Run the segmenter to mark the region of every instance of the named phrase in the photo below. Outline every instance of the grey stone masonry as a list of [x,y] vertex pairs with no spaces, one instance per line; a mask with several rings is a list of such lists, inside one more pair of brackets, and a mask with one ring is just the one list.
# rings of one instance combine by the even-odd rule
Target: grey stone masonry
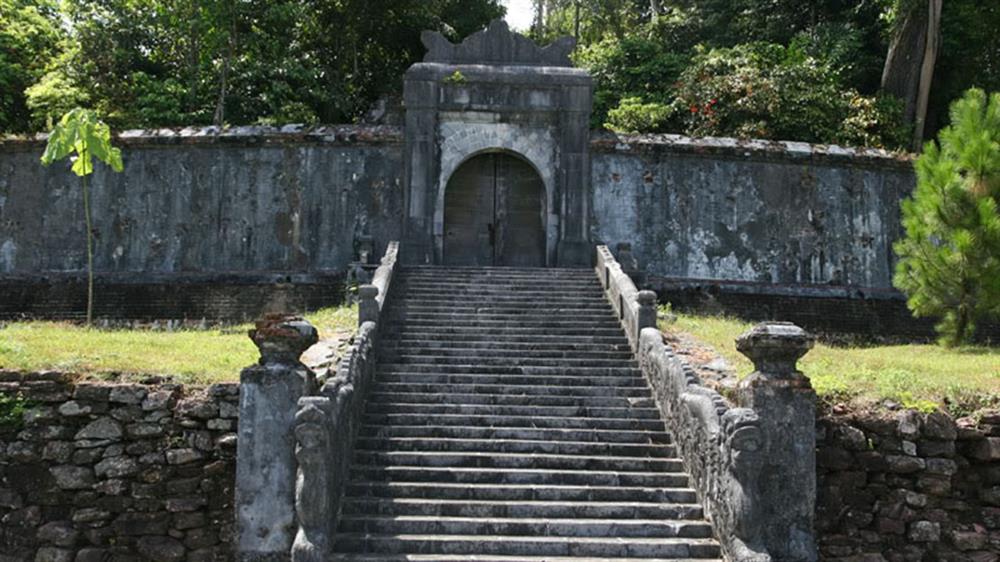
[[729,404],[720,394],[702,385],[694,370],[668,347],[655,324],[655,299],[646,291],[638,291],[606,246],[597,248],[597,273],[636,354],[640,368],[653,389],[659,407],[709,518],[727,559],[740,562],[816,561],[816,550],[812,526],[816,491],[815,460],[815,396],[806,378],[795,370],[795,361],[812,346],[812,339],[800,329],[790,324],[767,324],[758,326],[740,338],[739,349],[753,359],[758,369],[741,385],[738,405]]
[[334,549],[334,536],[340,517],[342,501],[366,398],[374,376],[376,365],[375,350],[379,335],[382,308],[387,303],[396,266],[399,242],[392,241],[373,276],[372,284],[359,287],[359,328],[352,345],[341,360],[335,375],[324,381],[320,389],[298,399],[294,428],[297,469],[295,475],[296,534],[290,558],[295,562],[327,562]]
[[301,353],[319,340],[315,328],[300,318],[277,315],[270,315],[258,323],[250,335],[262,354],[259,364],[243,369],[241,376],[237,456],[236,491],[237,560],[250,562],[288,560],[295,529],[294,504],[294,484],[296,471],[294,425],[296,405],[301,397],[311,393],[315,385],[314,374],[298,360]]

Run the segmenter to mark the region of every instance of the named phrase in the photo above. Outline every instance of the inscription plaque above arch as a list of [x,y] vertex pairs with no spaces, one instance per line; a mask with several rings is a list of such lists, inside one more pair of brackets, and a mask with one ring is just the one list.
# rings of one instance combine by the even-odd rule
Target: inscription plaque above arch
[[405,263],[443,263],[445,190],[458,165],[475,154],[504,151],[517,154],[534,166],[544,184],[545,265],[589,265],[591,259],[590,230],[590,197],[589,122],[592,105],[593,81],[587,71],[573,67],[569,57],[575,43],[571,37],[562,38],[547,46],[539,46],[525,36],[512,32],[504,21],[498,20],[456,45],[437,32],[425,32],[421,38],[427,50],[424,60],[411,66],[404,77],[405,133],[405,240],[402,258]]

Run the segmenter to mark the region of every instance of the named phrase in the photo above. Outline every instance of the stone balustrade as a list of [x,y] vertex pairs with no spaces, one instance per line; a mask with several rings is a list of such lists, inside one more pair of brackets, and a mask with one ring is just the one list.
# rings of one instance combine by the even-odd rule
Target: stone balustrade
[[642,370],[652,386],[657,401],[706,512],[711,519],[727,559],[739,562],[808,561],[817,560],[813,523],[816,493],[815,448],[815,396],[806,378],[794,368],[797,360],[812,346],[813,338],[797,327],[786,323],[761,324],[739,338],[738,349],[753,360],[758,369],[740,384],[737,404],[732,404],[715,391],[703,386],[696,372],[666,345],[656,325],[655,292],[639,291],[604,245],[597,248],[597,274],[629,337]]

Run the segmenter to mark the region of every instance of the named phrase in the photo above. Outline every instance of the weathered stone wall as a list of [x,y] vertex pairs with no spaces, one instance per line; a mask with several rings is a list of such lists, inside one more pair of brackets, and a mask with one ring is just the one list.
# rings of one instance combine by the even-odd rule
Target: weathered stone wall
[[[219,133],[209,129],[124,133],[116,142],[123,147],[124,173],[116,174],[99,165],[91,183],[95,238],[95,269],[101,272],[169,273],[182,272],[342,271],[354,255],[359,236],[373,234],[379,254],[389,239],[398,239],[402,201],[402,147],[398,129],[375,127],[337,127],[302,130],[290,127],[281,129],[238,128]],[[79,181],[63,162],[46,168],[38,162],[45,143],[20,140],[0,140],[0,275],[79,271],[85,268],[82,198]]]
[[[211,285],[234,275],[267,278],[290,272],[324,276],[343,272],[364,236],[374,237],[373,256],[381,254],[389,240],[400,239],[406,205],[435,205],[435,199],[405,203],[403,129],[391,127],[340,126],[305,129],[289,128],[188,129],[181,131],[129,131],[120,136],[126,167],[123,174],[111,174],[100,168],[93,180],[97,272],[105,294],[124,295],[140,284],[169,286],[192,275]],[[846,298],[865,298],[855,291],[892,291],[893,242],[900,234],[898,201],[912,190],[915,181],[910,160],[875,151],[790,143],[596,134],[590,138],[591,190],[580,204],[589,216],[591,242],[611,245],[627,242],[650,278],[796,286],[806,283],[845,289]],[[79,274],[85,263],[80,189],[64,163],[45,168],[39,164],[42,141],[0,139],[0,302],[10,303],[0,313],[9,316],[24,312],[52,315],[52,308],[30,295],[46,292],[82,295],[70,276]],[[440,142],[457,147],[465,140],[511,148],[526,142],[513,129],[488,126],[479,135],[442,125]],[[893,302],[881,298],[874,307],[878,318],[900,311],[898,292]],[[178,317],[167,310],[197,292],[163,295],[164,317]],[[723,287],[721,293],[736,295],[728,310],[747,302],[757,308],[753,295]],[[189,306],[193,314],[212,311],[208,297]],[[553,195],[550,211],[570,204]],[[241,306],[232,317],[255,312]],[[108,308],[130,314],[130,309],[116,304]],[[857,323],[862,329],[876,324],[866,319]]]
[[987,411],[956,421],[943,413],[921,414],[911,411],[892,413],[853,413],[820,415],[817,426],[818,501],[816,523],[823,560],[851,562],[912,561],[926,560],[991,562],[1000,559],[1000,411]]
[[[238,384],[218,384],[199,390],[172,384],[120,384],[76,383],[68,376],[57,373],[22,374],[0,371],[0,528],[0,562],[54,562],[227,561],[232,559],[233,512]],[[26,403],[28,410],[18,417],[12,406]]]
[[[803,144],[664,136],[630,137],[597,134],[591,138],[593,242],[630,243],[642,266],[656,276],[782,283],[825,283],[891,288],[891,242],[899,235],[898,200],[912,190],[914,178],[910,161],[871,150],[852,150]],[[212,130],[125,132],[118,141],[124,148],[125,172],[117,175],[98,168],[93,184],[97,271],[142,273],[342,270],[354,255],[356,239],[366,233],[375,237],[374,255],[380,255],[389,240],[399,238],[404,207],[402,131],[398,128],[346,126],[303,130],[239,128],[220,133]],[[39,162],[42,141],[0,140],[0,275],[83,270],[84,262],[81,199],[77,180],[61,163],[45,169]]]
[[856,150],[799,143],[697,139],[667,135],[635,137],[595,136],[592,141],[592,167],[594,227],[592,237],[611,246],[628,241],[641,266],[653,275],[677,278],[712,279],[788,284],[809,283],[891,288],[893,262],[892,243],[901,234],[898,201],[912,191],[915,181],[910,160],[873,150]]

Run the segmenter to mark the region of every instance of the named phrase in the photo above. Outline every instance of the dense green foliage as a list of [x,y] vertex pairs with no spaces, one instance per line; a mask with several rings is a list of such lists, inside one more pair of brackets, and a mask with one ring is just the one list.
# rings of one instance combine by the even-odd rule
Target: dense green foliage
[[[399,96],[404,68],[421,57],[420,30],[434,28],[459,41],[505,11],[499,0],[0,0],[0,132],[42,131],[75,105],[94,108],[115,128],[218,124],[336,123],[356,120],[383,96]],[[578,35],[577,63],[593,72],[596,82],[593,125],[622,131],[741,136],[901,148],[909,145],[906,105],[878,92],[888,48],[904,12],[923,7],[925,0],[538,0],[545,14],[529,33],[543,43],[563,34]],[[941,17],[942,46],[931,91],[926,131],[929,137],[947,123],[947,104],[971,86],[1000,91],[1000,3],[949,0]]]
[[[581,44],[576,60],[597,76],[594,125],[628,132],[667,132],[707,135],[743,136],[899,148],[909,145],[910,128],[901,102],[878,92],[887,51],[902,12],[926,6],[921,0],[804,1],[800,0],[546,0],[549,10],[542,37],[577,33]],[[947,124],[946,105],[972,85],[996,90],[1000,67],[1000,41],[993,30],[1000,28],[1000,5],[985,5],[974,0],[949,0],[943,11],[942,30],[944,41],[933,84],[927,135]]]
[[986,315],[1000,315],[1000,94],[987,95],[981,90],[973,89],[951,106],[951,125],[941,130],[938,143],[929,142],[917,163],[918,185],[913,197],[903,202],[903,220],[907,236],[895,246],[900,259],[894,283],[909,296],[908,304],[916,315],[943,318],[937,327],[944,342],[953,345],[967,342],[973,336],[976,320]]
[[58,11],[54,0],[0,0],[0,131],[20,132],[35,129],[32,125],[31,114],[27,104],[27,89],[43,78],[51,61],[57,58],[64,46],[62,32],[57,24]]
[[0,131],[18,132],[42,129],[72,107],[85,103],[99,112],[116,128],[190,125],[352,121],[382,95],[399,93],[403,71],[423,54],[419,32],[437,28],[455,41],[477,30],[504,12],[498,0],[111,0],[67,0],[58,4],[53,0],[0,0]]

